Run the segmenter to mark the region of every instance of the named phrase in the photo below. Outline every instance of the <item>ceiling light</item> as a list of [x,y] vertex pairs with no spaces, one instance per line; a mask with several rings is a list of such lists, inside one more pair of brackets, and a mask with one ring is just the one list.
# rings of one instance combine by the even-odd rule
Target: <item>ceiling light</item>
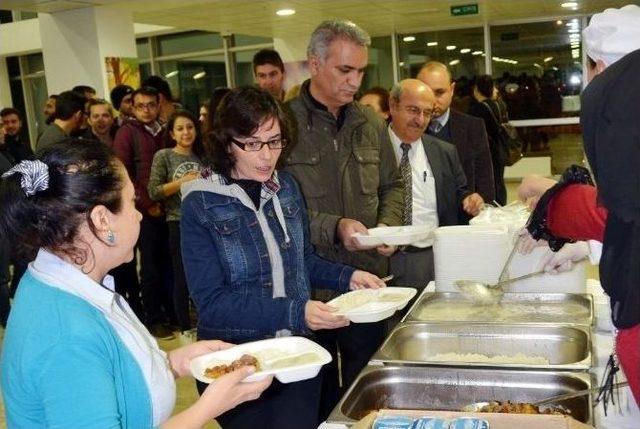
[[403,62],[399,62],[399,66],[402,67],[406,64]]
[[501,58],[499,57],[492,57],[492,60],[495,61],[500,62],[501,60]]
[[453,66],[459,64],[460,62],[460,60],[458,59],[456,59],[451,61],[450,60],[449,65]]
[[416,40],[415,36],[405,36],[404,38],[403,36],[403,41],[406,42],[412,42]]
[[471,50],[468,48],[464,48],[460,50],[460,53],[465,54],[470,52]]
[[200,71],[202,72],[196,73],[197,74],[193,75],[193,79],[196,80],[203,78],[205,75],[206,77],[206,72],[204,71]]
[[563,21],[561,20],[557,20],[556,23],[558,25],[562,25]]
[[564,2],[563,4],[562,2],[560,6],[563,8],[577,8],[578,4],[577,2]]
[[554,66],[553,65],[552,70],[557,71],[559,70],[558,67]]
[[536,63],[532,64],[535,66],[533,67],[536,67],[540,69],[542,69],[542,66]]
[[455,50],[456,48],[456,46],[454,45],[448,45],[447,47],[446,45],[446,50]]
[[279,16],[290,16],[296,13],[297,12],[293,9],[289,8],[285,8],[283,9],[277,10],[276,13]]
[[437,46],[438,44],[438,42],[434,42],[436,41],[432,42],[428,42],[427,45],[428,46]]
[[179,71],[177,70],[175,70],[170,72],[165,75],[166,78],[171,78],[177,75],[178,75]]
[[473,55],[475,56],[483,54],[483,52],[479,50],[475,50],[477,51],[473,51],[472,54]]
[[544,58],[543,62],[544,60],[544,62],[548,62],[553,60],[553,57],[552,56]]

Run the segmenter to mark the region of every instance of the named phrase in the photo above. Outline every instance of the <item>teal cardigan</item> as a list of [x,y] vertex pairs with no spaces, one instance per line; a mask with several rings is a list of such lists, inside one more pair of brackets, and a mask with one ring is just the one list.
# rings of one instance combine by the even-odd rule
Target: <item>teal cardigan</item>
[[84,300],[38,280],[27,271],[20,283],[9,318],[1,358],[1,381],[8,428],[36,429],[41,428],[120,428],[143,429],[152,427],[152,407],[150,395],[140,368],[132,355],[100,311]]

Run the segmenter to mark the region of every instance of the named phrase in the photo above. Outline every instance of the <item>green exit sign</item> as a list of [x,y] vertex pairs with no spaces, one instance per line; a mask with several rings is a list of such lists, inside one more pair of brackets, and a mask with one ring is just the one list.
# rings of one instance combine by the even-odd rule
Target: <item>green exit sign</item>
[[454,16],[470,15],[474,14],[478,14],[478,4],[468,4],[470,5],[465,5],[451,6],[450,11],[451,9],[451,15]]

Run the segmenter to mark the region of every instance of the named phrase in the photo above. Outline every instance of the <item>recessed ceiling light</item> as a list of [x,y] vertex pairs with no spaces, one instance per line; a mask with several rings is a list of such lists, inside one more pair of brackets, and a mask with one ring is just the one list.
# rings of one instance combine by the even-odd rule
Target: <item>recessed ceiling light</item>
[[556,23],[558,25],[562,25],[563,21],[561,20],[557,20]]
[[465,54],[470,52],[471,50],[468,48],[464,48],[460,50],[460,53]]
[[406,64],[403,62],[399,62],[399,66],[402,67]]
[[543,62],[544,60],[544,62],[548,62],[553,60],[553,57],[552,56],[544,58]]
[[415,36],[405,36],[404,38],[403,36],[403,41],[406,42],[412,42],[416,40]]
[[428,46],[437,46],[438,44],[438,42],[434,42],[436,41],[432,42],[428,42],[427,45]]
[[446,45],[446,50],[455,50],[456,48],[456,46],[454,45],[448,45],[447,47]]
[[178,75],[179,71],[177,70],[175,70],[170,72],[165,75],[166,78],[170,78],[175,76]]
[[193,79],[196,80],[203,78],[205,75],[206,77],[206,72],[204,71],[200,71],[202,72],[196,73],[197,74],[193,75]]
[[290,16],[296,13],[297,12],[293,9],[289,8],[285,8],[283,9],[277,10],[276,13],[279,16]]
[[477,51],[473,51],[472,54],[473,55],[475,56],[483,54],[483,51],[479,50],[475,50]]
[[458,59],[456,59],[451,61],[450,60],[449,65],[453,66],[459,64],[460,62],[460,60]]
[[560,6],[563,8],[577,8],[578,4],[577,2],[564,2],[563,4],[562,2]]

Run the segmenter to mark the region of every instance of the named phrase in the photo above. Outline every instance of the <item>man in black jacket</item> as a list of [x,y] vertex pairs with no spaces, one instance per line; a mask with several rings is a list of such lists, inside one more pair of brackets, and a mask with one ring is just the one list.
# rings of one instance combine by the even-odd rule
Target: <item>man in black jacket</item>
[[0,151],[11,164],[19,163],[20,161],[33,158],[33,154],[28,139],[24,138],[23,134],[22,123],[20,112],[16,109],[8,106],[0,111],[0,117],[3,123],[4,143],[0,143]]
[[450,108],[455,86],[450,72],[444,64],[432,61],[425,64],[417,75],[417,79],[423,82],[433,90],[436,98],[433,115],[427,131],[430,135],[453,144],[457,149],[468,184],[470,190],[479,193],[485,201],[492,202],[495,198],[495,188],[492,163],[488,140],[484,124],[482,120]]

